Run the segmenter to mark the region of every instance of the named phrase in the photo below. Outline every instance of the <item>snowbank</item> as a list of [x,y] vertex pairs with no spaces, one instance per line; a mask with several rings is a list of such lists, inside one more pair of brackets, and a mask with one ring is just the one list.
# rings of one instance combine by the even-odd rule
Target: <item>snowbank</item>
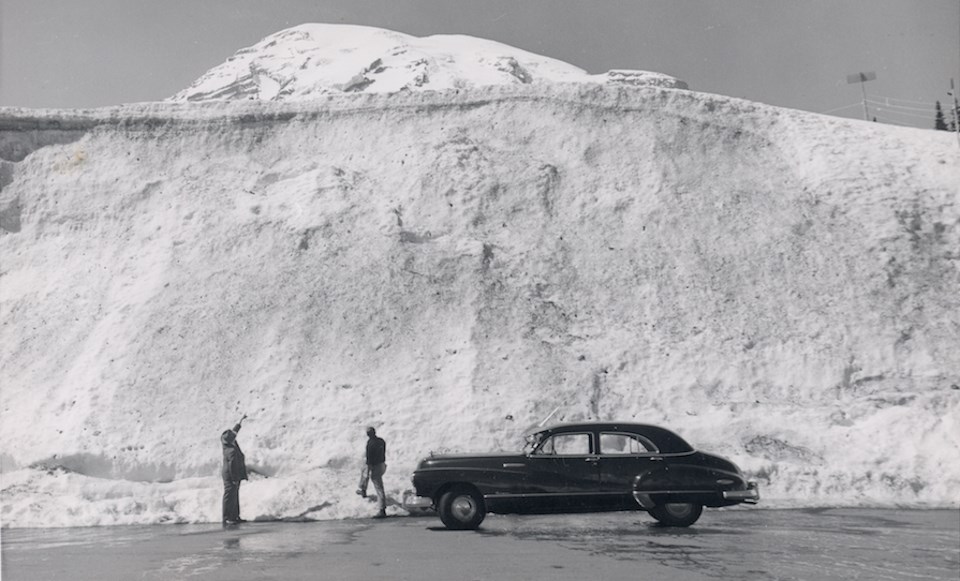
[[219,520],[218,435],[244,412],[252,416],[238,438],[256,475],[240,492],[244,518],[337,518],[373,512],[354,492],[366,425],[375,425],[388,442],[387,493],[400,500],[417,460],[432,451],[516,449],[522,431],[559,408],[552,420],[621,419],[664,424],[703,449],[727,455],[761,482],[765,506],[959,506],[960,481],[960,360],[955,353],[960,324],[960,158],[953,135],[844,120],[682,90],[582,84],[519,85],[441,92],[342,95],[291,103],[152,104],[85,111],[0,109],[0,339],[3,526],[48,526]]

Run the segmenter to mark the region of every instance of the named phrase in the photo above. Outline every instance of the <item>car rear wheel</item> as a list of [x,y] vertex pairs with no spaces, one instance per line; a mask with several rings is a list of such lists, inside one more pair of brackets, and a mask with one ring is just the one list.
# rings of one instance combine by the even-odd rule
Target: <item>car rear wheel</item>
[[703,506],[696,503],[663,503],[656,506],[649,511],[652,516],[664,526],[685,527],[690,526],[698,520],[702,513]]
[[442,495],[438,507],[441,520],[447,528],[460,530],[471,529],[476,529],[485,518],[485,509],[482,497],[475,488],[468,486],[456,486]]

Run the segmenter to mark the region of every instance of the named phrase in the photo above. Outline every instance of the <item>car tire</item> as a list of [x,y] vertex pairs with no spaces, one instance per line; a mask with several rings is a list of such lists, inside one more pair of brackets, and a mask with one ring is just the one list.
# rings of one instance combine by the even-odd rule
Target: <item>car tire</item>
[[649,511],[652,516],[664,526],[681,527],[687,527],[695,523],[702,514],[703,506],[697,503],[663,503],[656,506]]
[[452,488],[441,496],[438,509],[441,520],[448,529],[463,530],[476,529],[485,518],[485,508],[482,497],[476,489],[470,486],[459,485]]

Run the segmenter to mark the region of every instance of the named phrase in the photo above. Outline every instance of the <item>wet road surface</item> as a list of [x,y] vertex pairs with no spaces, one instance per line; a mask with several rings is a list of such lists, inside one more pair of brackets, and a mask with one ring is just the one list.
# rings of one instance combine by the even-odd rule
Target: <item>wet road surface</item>
[[436,517],[397,517],[379,521],[336,521],[301,523],[245,523],[227,530],[217,525],[177,525],[60,529],[4,529],[1,534],[3,580],[198,579],[210,580],[281,579],[393,580],[646,579],[661,581],[717,579],[780,580],[862,579],[867,580],[960,580],[960,511],[842,509],[820,510],[765,510],[742,508],[707,511],[697,524],[687,529],[659,527],[644,513],[531,516],[488,516],[479,531],[446,531]]

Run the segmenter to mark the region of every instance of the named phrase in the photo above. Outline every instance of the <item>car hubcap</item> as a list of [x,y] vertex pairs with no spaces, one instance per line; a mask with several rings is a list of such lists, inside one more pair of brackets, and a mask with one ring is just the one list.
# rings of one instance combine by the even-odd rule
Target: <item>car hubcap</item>
[[693,505],[685,503],[669,503],[664,506],[666,512],[671,516],[677,518],[683,518],[689,515],[693,509]]
[[458,496],[453,500],[451,507],[451,511],[456,518],[461,521],[467,521],[473,518],[477,511],[477,507],[472,497],[468,496]]

